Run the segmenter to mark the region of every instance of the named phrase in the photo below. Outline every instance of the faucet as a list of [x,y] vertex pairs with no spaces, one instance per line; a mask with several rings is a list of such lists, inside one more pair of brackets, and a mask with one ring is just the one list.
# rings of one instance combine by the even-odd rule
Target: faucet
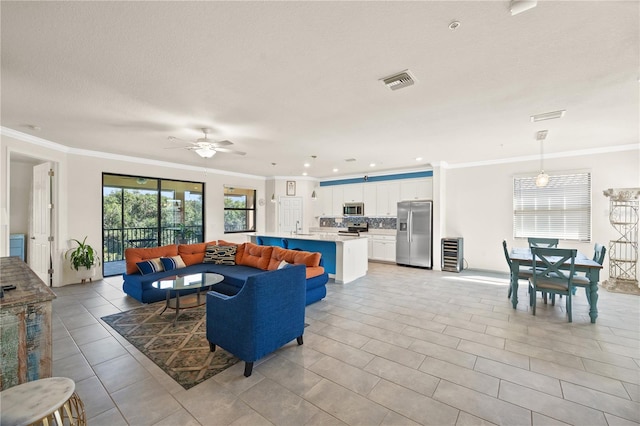
[[300,230],[299,225],[300,227],[300,221],[296,221],[296,225],[294,233],[297,235],[299,230]]

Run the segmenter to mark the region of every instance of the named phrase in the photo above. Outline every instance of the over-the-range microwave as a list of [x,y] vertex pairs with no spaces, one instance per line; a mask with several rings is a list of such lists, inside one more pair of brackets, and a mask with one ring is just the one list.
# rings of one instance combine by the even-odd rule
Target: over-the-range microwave
[[344,203],[343,206],[343,215],[348,216],[363,216],[364,214],[364,203]]

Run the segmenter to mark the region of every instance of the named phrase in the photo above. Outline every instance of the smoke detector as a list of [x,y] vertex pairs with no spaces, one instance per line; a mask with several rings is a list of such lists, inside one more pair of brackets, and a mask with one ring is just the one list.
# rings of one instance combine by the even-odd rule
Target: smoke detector
[[401,72],[381,79],[379,80],[384,83],[386,87],[392,90],[397,90],[414,84],[416,80],[408,69]]

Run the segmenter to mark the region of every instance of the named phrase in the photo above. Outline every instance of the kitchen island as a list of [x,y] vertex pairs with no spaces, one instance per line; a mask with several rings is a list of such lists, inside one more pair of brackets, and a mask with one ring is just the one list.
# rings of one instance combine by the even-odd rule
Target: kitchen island
[[300,234],[278,233],[258,233],[250,236],[251,242],[260,245],[268,245],[321,253],[325,270],[336,283],[348,283],[366,275],[368,268],[368,238],[361,236],[346,236],[334,234]]

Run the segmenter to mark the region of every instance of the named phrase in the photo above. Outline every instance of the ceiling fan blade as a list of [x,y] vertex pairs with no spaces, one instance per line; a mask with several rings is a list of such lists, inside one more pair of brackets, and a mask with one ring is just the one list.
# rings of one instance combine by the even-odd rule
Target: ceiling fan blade
[[194,145],[197,145],[197,143],[193,141],[186,140],[179,138],[175,138],[177,137],[170,136],[168,139],[169,141],[174,142],[181,143],[185,144],[186,143]]
[[166,147],[163,149],[170,149],[168,150],[177,149],[192,149],[195,147],[189,146],[175,146],[173,147]]
[[234,150],[226,148],[222,148],[216,147],[215,150],[216,151],[225,153],[229,153],[239,155],[246,155],[246,153],[244,152]]
[[222,147],[232,145],[234,144],[231,141],[227,140],[221,140],[223,141],[218,141],[213,143],[213,146],[218,147]]

